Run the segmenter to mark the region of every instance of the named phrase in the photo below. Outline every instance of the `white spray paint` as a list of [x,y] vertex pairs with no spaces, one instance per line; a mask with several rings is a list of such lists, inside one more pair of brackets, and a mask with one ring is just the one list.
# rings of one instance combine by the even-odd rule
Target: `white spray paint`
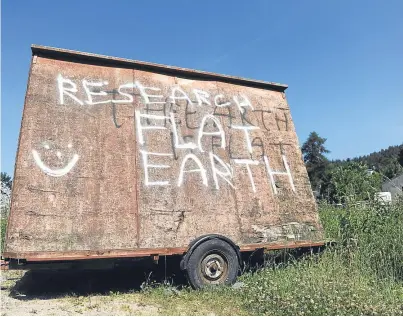
[[149,155],[160,156],[170,157],[174,156],[172,154],[164,153],[156,153],[148,152],[141,150],[140,151],[142,155],[144,169],[144,173],[145,185],[148,186],[164,186],[169,185],[169,181],[150,181],[149,178],[149,174],[148,169],[151,168],[158,168],[160,169],[169,168],[172,166],[167,165],[148,164],[148,157]]
[[[207,176],[206,171],[203,166],[201,162],[197,157],[197,156],[191,153],[185,156],[183,160],[181,165],[180,170],[178,181],[178,187],[182,186],[184,173],[190,173],[199,172],[202,178],[204,186],[208,186]],[[184,170],[186,163],[189,159],[191,159],[197,164],[199,168],[197,169],[188,170]]]
[[171,112],[170,115],[170,119],[172,126],[172,130],[174,138],[174,144],[175,148],[180,149],[195,149],[198,147],[195,143],[191,142],[189,142],[185,144],[180,144],[179,139],[176,122],[175,120],[174,113]]
[[[235,189],[234,185],[232,183],[227,177],[232,178],[233,176],[233,171],[230,165],[224,162],[216,155],[211,152],[210,153],[210,158],[213,175],[213,178],[215,183],[216,189],[220,189],[217,176],[219,176],[228,183],[231,187]],[[225,172],[221,171],[220,170],[216,168],[216,163],[214,162],[218,162],[225,170]]]
[[65,175],[74,167],[77,162],[79,158],[80,157],[76,154],[75,153],[73,157],[65,167],[57,169],[53,169],[44,164],[38,152],[34,149],[33,148],[32,153],[33,157],[36,163],[42,171],[46,173],[48,175],[54,177],[60,177]]
[[240,112],[243,113],[245,112],[245,108],[251,108],[251,110],[255,110],[254,109],[252,105],[247,97],[243,95],[240,96],[244,99],[241,102],[238,98],[238,96],[233,96],[233,100],[234,100]]
[[247,159],[234,159],[234,162],[237,164],[242,164],[246,166],[248,173],[249,178],[252,186],[253,191],[256,192],[256,189],[254,181],[252,172],[250,168],[250,165],[258,165],[259,163],[259,161]]
[[[223,128],[219,120],[215,116],[211,114],[208,114],[203,117],[201,123],[198,136],[198,145],[200,152],[205,152],[202,148],[201,140],[204,135],[216,136],[220,136],[221,140],[221,148],[225,149],[226,145],[225,137],[225,133]],[[218,131],[210,132],[205,132],[204,129],[205,124],[208,119],[213,121],[218,129]]]
[[211,105],[211,102],[207,99],[210,97],[209,93],[202,90],[197,89],[193,89],[193,93],[194,93],[198,102],[199,107],[200,106],[204,103],[208,105]]
[[107,96],[107,92],[100,90],[102,91],[97,92],[91,91],[91,87],[100,87],[108,85],[108,82],[106,81],[93,82],[89,82],[86,80],[82,80],[83,87],[86,92],[87,96],[86,104],[90,105],[103,104],[108,103],[112,100],[106,100],[94,102],[93,100],[93,96]]
[[170,119],[168,118],[170,117],[147,114],[141,114],[139,110],[136,110],[135,112],[136,124],[138,136],[139,143],[143,146],[145,142],[144,139],[143,130],[160,130],[167,129],[166,127],[162,126],[143,126],[141,123],[141,118],[144,118],[157,120],[161,120]]
[[126,83],[128,84],[123,84],[119,86],[118,90],[119,94],[125,97],[126,97],[126,99],[116,100],[110,100],[114,103],[132,103],[133,101],[133,96],[130,94],[122,91],[122,89],[134,88],[136,87],[135,83]]
[[[187,94],[183,91],[181,87],[177,86],[172,89],[170,98],[173,103],[176,103],[176,100],[187,100],[190,105],[194,105],[193,104],[191,100]],[[176,93],[178,92],[183,96],[176,96]]]
[[[73,93],[77,93],[78,92],[77,87],[78,86],[69,79],[64,78],[60,73],[57,78],[59,94],[59,103],[64,106],[64,95],[67,95],[81,105],[84,105],[84,103],[76,97]],[[71,87],[66,87],[65,84],[71,85],[69,86]]]
[[261,128],[254,126],[239,126],[235,125],[237,126],[231,126],[231,128],[235,129],[242,130],[244,131],[247,148],[249,153],[252,153],[252,146],[250,138],[248,131],[259,129]]
[[[77,86],[73,81],[59,74],[57,78],[59,93],[59,103],[64,106],[66,96],[81,105],[88,104],[88,105],[105,104],[111,102],[118,104],[133,103],[134,99],[133,94],[127,90],[137,88],[142,98],[144,104],[166,104],[165,98],[160,88],[143,86],[139,81],[119,85],[118,92],[122,99],[114,100],[108,97],[108,93],[101,88],[109,84],[103,80],[91,82],[85,80],[81,82],[87,97],[84,103],[76,95],[78,91]],[[195,142],[185,142],[180,133],[180,128],[175,120],[175,115],[171,112],[169,117],[142,113],[136,109],[135,116],[139,145],[145,147],[145,130],[163,130],[168,129],[157,121],[169,120],[171,124],[173,143],[175,149],[204,151],[202,147],[202,137],[207,136],[219,136],[221,140],[220,148],[225,149],[226,145],[226,135],[219,119],[212,114],[205,115],[202,119]],[[191,89],[198,106],[230,107],[234,102],[241,115],[245,114],[247,109],[254,110],[250,101],[244,94],[233,96],[230,103],[223,94],[211,95],[206,91],[198,89]],[[220,189],[219,182],[219,177],[235,189],[232,181],[234,173],[232,167],[215,154],[209,153],[212,174],[216,189]],[[184,183],[184,173],[200,173],[204,186],[208,186],[207,173],[200,160],[194,153],[186,155],[181,163],[178,181],[178,187]],[[172,157],[174,154],[146,152],[145,148],[140,150],[143,160],[146,186],[166,186],[171,183],[167,180],[161,180],[153,181],[149,180],[149,168],[162,169],[170,168],[170,165],[149,164],[150,156]],[[274,180],[275,176],[287,176],[292,189],[295,193],[293,180],[286,156],[282,155],[285,171],[272,171],[267,156],[263,157],[267,172],[268,178],[271,183],[273,193],[277,195],[277,189]],[[53,169],[45,165],[36,150],[31,151],[38,166],[48,175],[57,177],[67,174],[75,165],[79,157],[76,153],[72,159],[63,169]],[[182,100],[187,101],[188,105],[193,106],[193,102],[187,93],[179,86],[175,85],[170,91],[169,98],[172,103]],[[249,153],[253,154],[252,141],[252,136],[250,131],[260,129],[256,126],[232,125],[231,128],[235,130],[243,130],[245,137],[246,147]],[[245,165],[253,191],[257,192],[251,169],[251,165],[259,165],[258,161],[247,159],[235,159],[233,163]],[[185,170],[186,165],[190,159],[199,167],[197,169]],[[210,119],[214,125],[215,131],[209,132],[204,130]],[[145,124],[142,119],[154,120],[153,125]],[[65,155],[57,151],[56,156],[61,160]],[[49,145],[45,144],[45,149],[50,149]],[[72,148],[71,143],[67,147]]]
[[286,172],[274,171],[271,169],[267,156],[264,156],[264,160],[266,167],[267,172],[270,179],[270,183],[271,183],[274,194],[277,194],[277,189],[275,184],[274,175],[287,175],[292,189],[294,193],[296,191],[294,185],[293,180],[289,166],[285,155],[282,155],[282,158],[284,166],[286,170]]
[[151,101],[150,98],[155,98],[159,99],[163,98],[163,95],[153,95],[146,92],[146,90],[149,90],[157,92],[162,90],[160,88],[152,87],[146,87],[142,85],[139,81],[136,81],[135,83],[140,92],[145,104],[163,104],[166,102],[162,100],[156,101]]

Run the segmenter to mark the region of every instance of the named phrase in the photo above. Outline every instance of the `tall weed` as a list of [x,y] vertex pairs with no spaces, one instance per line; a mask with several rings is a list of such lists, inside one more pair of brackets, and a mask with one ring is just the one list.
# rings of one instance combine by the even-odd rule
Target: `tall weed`
[[341,208],[322,203],[319,208],[322,223],[327,237],[334,241],[335,245],[329,247],[321,254],[312,255],[299,260],[290,260],[284,265],[271,265],[255,273],[246,274],[243,278],[246,286],[239,295],[245,307],[251,314],[282,315],[403,315],[403,203],[399,201],[390,205],[382,205],[374,202],[350,204]]
[[320,205],[320,213],[322,221],[327,237],[335,240],[339,250],[343,255],[344,260],[352,262],[363,270],[375,273],[379,278],[397,280],[403,280],[403,201],[400,200],[392,204],[383,205],[373,201],[364,205],[360,204],[351,204],[342,209],[326,205]]

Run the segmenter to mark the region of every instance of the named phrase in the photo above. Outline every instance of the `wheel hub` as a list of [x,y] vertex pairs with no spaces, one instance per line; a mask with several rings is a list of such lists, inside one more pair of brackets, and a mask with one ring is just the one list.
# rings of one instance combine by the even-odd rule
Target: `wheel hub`
[[210,254],[203,259],[202,264],[202,272],[205,279],[211,282],[216,281],[223,277],[227,270],[227,264],[223,257],[221,255],[217,254]]

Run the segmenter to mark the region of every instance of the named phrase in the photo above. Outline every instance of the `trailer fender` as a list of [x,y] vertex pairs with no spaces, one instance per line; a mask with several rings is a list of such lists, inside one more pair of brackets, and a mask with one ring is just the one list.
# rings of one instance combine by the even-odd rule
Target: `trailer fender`
[[181,260],[180,265],[181,270],[186,270],[188,261],[190,256],[197,247],[204,242],[208,240],[215,239],[219,239],[224,241],[231,245],[235,251],[236,252],[240,267],[242,266],[242,263],[240,249],[232,240],[224,236],[217,234],[208,234],[199,237],[193,240],[189,245],[188,250]]

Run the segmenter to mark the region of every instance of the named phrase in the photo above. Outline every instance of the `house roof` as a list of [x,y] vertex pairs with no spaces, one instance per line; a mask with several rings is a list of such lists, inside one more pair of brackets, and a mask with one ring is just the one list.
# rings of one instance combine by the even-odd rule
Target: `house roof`
[[390,180],[384,182],[383,184],[396,183],[396,184],[399,183],[403,183],[403,174],[399,175],[391,179],[388,179]]
[[173,76],[180,76],[204,80],[218,80],[224,82],[259,88],[268,89],[283,92],[288,88],[288,85],[272,82],[263,81],[214,73],[210,72],[177,67],[123,58],[114,57],[103,55],[64,49],[38,45],[31,45],[32,54],[45,57],[84,63],[90,63],[98,65],[141,69],[160,73],[164,73]]

